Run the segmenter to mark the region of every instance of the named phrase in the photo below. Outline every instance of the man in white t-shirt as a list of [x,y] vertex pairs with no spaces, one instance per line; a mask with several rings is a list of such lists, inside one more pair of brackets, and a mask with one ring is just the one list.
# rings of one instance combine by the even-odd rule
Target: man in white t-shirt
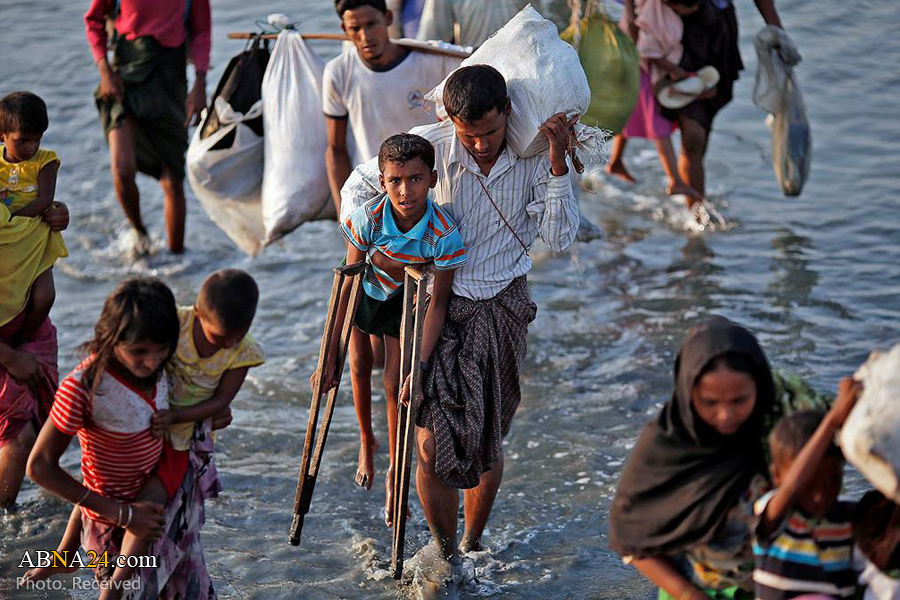
[[353,168],[347,143],[348,129],[352,130],[359,152],[358,161],[363,162],[376,156],[382,142],[392,135],[406,132],[412,127],[433,123],[438,120],[433,106],[425,107],[424,95],[443,80],[449,72],[459,66],[462,59],[409,50],[389,41],[387,28],[393,21],[393,13],[387,10],[384,0],[335,0],[336,9],[341,19],[341,26],[355,46],[326,64],[323,80],[323,111],[326,117],[328,140],[325,159],[333,200],[340,215],[340,190]]

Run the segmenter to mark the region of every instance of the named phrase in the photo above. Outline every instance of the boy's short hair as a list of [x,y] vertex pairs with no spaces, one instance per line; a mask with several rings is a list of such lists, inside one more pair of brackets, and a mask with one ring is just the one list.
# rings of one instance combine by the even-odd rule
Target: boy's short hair
[[489,65],[474,65],[460,68],[451,74],[444,85],[443,96],[444,107],[449,115],[464,122],[469,123],[479,120],[495,108],[499,113],[505,110],[508,98],[506,82],[501,73]]
[[385,0],[335,0],[335,8],[338,15],[342,17],[344,12],[366,6],[370,6],[383,13],[388,11]]
[[435,152],[431,143],[421,136],[407,133],[392,135],[381,144],[378,155],[378,161],[379,171],[383,173],[387,162],[403,164],[415,158],[420,158],[430,170],[434,170],[435,160]]
[[43,135],[49,126],[49,122],[46,104],[39,96],[27,91],[12,92],[0,100],[0,133],[9,133],[18,132]]
[[[772,459],[776,464],[794,460],[805,445],[811,438],[825,417],[825,411],[809,410],[803,410],[784,417],[780,419],[769,435],[769,443]],[[832,443],[825,455],[839,458],[843,456],[838,446]]]
[[210,274],[204,281],[199,292],[197,302],[198,309],[207,316],[216,317],[228,332],[245,331],[249,329],[255,314],[259,295],[258,287],[254,279],[246,272],[236,269],[223,269]]

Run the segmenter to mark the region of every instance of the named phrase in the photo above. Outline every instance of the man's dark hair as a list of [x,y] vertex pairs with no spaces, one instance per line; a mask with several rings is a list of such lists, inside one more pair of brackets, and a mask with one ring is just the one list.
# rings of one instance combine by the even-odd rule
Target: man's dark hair
[[[825,412],[816,410],[803,410],[781,418],[769,435],[769,443],[772,459],[776,464],[786,461],[793,461],[805,445],[812,437],[824,418]],[[841,458],[842,454],[838,446],[832,443],[825,455]]]
[[494,68],[487,65],[473,65],[457,69],[446,81],[443,92],[443,101],[445,109],[450,116],[464,122],[471,123],[482,118],[494,108],[503,113],[507,104],[507,87],[504,77]]
[[46,103],[34,93],[24,91],[10,93],[0,101],[0,132],[5,133],[22,132],[22,133],[43,135],[49,125]]
[[370,6],[383,13],[387,13],[387,8],[385,0],[335,0],[335,9],[339,16],[342,17],[344,12],[366,6]]
[[378,155],[378,162],[379,170],[383,173],[385,166],[387,162],[402,164],[415,158],[420,158],[430,170],[434,170],[435,154],[432,144],[424,138],[415,134],[403,133],[394,135],[388,138],[381,144]]

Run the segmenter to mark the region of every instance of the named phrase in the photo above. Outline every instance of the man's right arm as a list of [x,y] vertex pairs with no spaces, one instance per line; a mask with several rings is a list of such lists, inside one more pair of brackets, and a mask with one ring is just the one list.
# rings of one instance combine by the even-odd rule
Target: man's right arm
[[347,146],[347,117],[333,117],[326,115],[327,144],[325,154],[325,161],[329,185],[333,202],[335,206],[337,215],[341,215],[341,189],[351,173],[352,167]]

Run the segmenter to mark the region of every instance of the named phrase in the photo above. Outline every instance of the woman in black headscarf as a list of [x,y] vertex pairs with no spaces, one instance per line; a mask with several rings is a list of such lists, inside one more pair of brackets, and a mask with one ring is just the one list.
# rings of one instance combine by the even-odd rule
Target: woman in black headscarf
[[690,329],[675,362],[675,392],[656,420],[646,424],[622,475],[609,517],[610,547],[633,564],[661,589],[658,597],[679,600],[709,600],[709,598],[752,598],[753,558],[749,538],[753,501],[769,488],[762,442],[763,417],[773,404],[775,392],[769,364],[753,334],[724,318],[716,317]]

